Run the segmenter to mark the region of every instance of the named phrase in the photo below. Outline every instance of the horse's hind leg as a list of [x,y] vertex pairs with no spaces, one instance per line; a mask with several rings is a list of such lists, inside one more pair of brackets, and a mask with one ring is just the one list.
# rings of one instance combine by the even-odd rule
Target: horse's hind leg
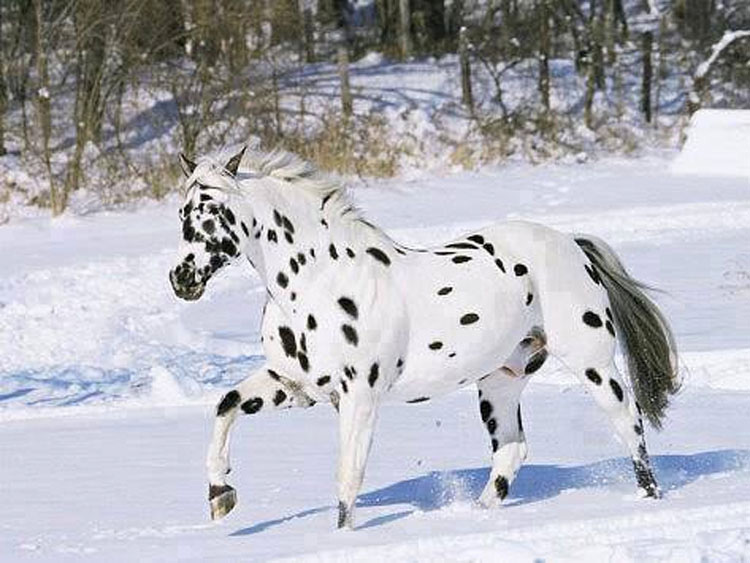
[[[559,308],[564,304],[557,300],[558,314],[547,315],[545,324],[550,352],[559,358],[565,366],[575,374],[609,418],[618,437],[627,447],[633,461],[637,483],[646,496],[659,498],[660,492],[652,470],[646,448],[642,421],[638,407],[628,390],[613,360],[615,341],[612,332],[597,322],[589,323],[586,317],[591,313],[577,314],[560,314]],[[608,304],[602,301],[598,308],[605,310]],[[578,310],[587,311],[584,306]]]
[[527,455],[527,448],[523,428],[520,403],[520,396],[531,374],[537,371],[548,357],[545,347],[545,336],[542,330],[535,327],[519,344],[501,369],[495,371],[478,381],[480,414],[490,436],[492,451],[492,465],[489,479],[478,501],[485,506],[492,506],[503,500],[507,495],[510,486]]
[[608,416],[620,440],[625,443],[631,456],[638,486],[647,497],[659,498],[661,493],[652,470],[645,442],[644,429],[639,407],[633,399],[623,383],[622,378],[613,361],[609,363],[599,367],[580,365],[574,368],[575,373],[593,396],[598,405],[603,409]]
[[304,394],[294,382],[280,375],[275,371],[263,366],[222,397],[217,406],[216,415],[212,439],[208,450],[207,465],[209,484],[209,499],[212,520],[221,518],[233,509],[236,503],[236,494],[234,489],[226,483],[226,475],[230,472],[229,455],[229,432],[239,413],[254,414],[271,409],[280,409],[311,406],[315,402]]
[[478,382],[480,414],[490,436],[492,448],[492,464],[489,479],[479,499],[480,504],[488,507],[496,505],[506,497],[510,486],[527,455],[527,447],[521,421],[519,398],[526,383],[525,379],[509,375],[504,370],[496,370]]

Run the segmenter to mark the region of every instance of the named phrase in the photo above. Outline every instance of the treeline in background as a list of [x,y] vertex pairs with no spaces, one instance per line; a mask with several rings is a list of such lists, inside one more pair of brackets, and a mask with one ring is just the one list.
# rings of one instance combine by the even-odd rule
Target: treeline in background
[[162,195],[177,186],[176,152],[181,150],[192,156],[253,136],[261,146],[289,148],[333,171],[371,176],[392,176],[405,163],[473,165],[520,155],[535,160],[594,150],[631,151],[646,142],[674,143],[689,114],[702,106],[749,107],[750,95],[750,5],[746,0],[116,0],[2,0],[0,7],[0,155],[0,200],[48,207],[57,215],[81,191],[105,203]]

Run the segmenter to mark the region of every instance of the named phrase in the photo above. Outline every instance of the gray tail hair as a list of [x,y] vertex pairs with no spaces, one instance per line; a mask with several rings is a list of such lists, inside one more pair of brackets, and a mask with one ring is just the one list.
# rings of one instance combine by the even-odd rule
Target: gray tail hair
[[607,291],[633,390],[638,404],[654,428],[659,429],[669,402],[669,395],[675,394],[680,388],[676,347],[673,335],[667,321],[655,303],[646,295],[645,291],[654,289],[631,277],[612,248],[605,242],[595,237],[586,235],[577,237],[575,241],[589,259]]

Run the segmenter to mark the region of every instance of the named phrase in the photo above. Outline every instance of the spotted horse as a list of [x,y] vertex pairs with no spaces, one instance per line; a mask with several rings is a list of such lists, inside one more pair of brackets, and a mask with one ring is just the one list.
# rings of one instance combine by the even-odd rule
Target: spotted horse
[[[338,527],[352,527],[355,500],[362,484],[379,408],[384,401],[422,402],[469,385],[478,386],[479,411],[491,444],[491,474],[478,502],[489,507],[503,501],[527,453],[520,406],[521,392],[551,354],[576,376],[607,415],[632,458],[637,484],[645,497],[661,496],[646,448],[642,415],[658,430],[670,396],[679,388],[674,340],[664,317],[645,293],[646,287],[631,277],[609,245],[592,236],[571,236],[538,224],[516,221],[496,224],[433,248],[409,248],[394,241],[354,209],[345,190],[327,179],[311,165],[290,154],[281,152],[260,153],[244,148],[229,158],[203,158],[196,163],[181,155],[186,194],[179,216],[183,226],[178,262],[169,275],[176,296],[188,300],[200,299],[210,279],[228,264],[245,256],[268,290],[261,331],[266,363],[219,400],[207,462],[211,516],[218,520],[236,505],[236,490],[228,484],[230,429],[238,416],[331,402],[338,412],[340,452],[338,463]],[[619,339],[631,385],[626,385],[612,358]]]

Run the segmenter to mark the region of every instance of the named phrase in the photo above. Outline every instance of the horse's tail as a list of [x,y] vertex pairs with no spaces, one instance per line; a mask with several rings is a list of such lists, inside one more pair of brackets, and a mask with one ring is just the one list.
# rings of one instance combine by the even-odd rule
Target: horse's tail
[[633,278],[627,272],[611,247],[596,237],[586,235],[577,237],[575,241],[591,262],[608,293],[620,342],[627,364],[627,369],[637,402],[655,429],[661,428],[662,420],[671,395],[679,390],[677,355],[674,338],[667,321],[657,306],[643,291],[653,289]]

